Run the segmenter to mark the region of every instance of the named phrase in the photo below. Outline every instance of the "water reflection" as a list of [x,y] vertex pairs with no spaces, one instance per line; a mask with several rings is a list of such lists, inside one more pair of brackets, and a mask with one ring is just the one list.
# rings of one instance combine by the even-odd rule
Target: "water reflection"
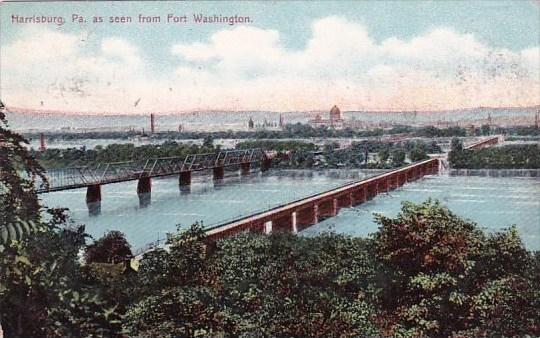
[[[358,179],[375,175],[378,171],[339,170],[317,171],[302,170],[294,171],[273,171],[262,173],[255,173],[245,176],[229,173],[221,181],[213,181],[212,176],[194,175],[192,186],[179,186],[177,177],[154,179],[152,183],[152,197],[137,196],[137,182],[127,182],[102,186],[101,204],[90,217],[85,200],[86,189],[81,189],[40,195],[47,206],[54,207],[68,207],[75,222],[83,223],[90,234],[97,238],[110,229],[124,232],[135,250],[169,232],[176,231],[176,225],[187,226],[197,221],[203,221],[206,226],[216,225],[235,218],[272,208],[278,205],[333,188]],[[376,230],[377,226],[373,221],[373,212],[394,215],[400,210],[400,201],[409,200],[419,202],[431,197],[439,199],[459,215],[470,218],[489,229],[500,229],[516,223],[528,247],[540,249],[540,220],[540,180],[532,178],[510,178],[429,176],[424,179],[381,195],[357,207],[340,209],[339,214],[303,231],[304,235],[311,235],[324,231],[332,230],[353,235],[364,236]]]

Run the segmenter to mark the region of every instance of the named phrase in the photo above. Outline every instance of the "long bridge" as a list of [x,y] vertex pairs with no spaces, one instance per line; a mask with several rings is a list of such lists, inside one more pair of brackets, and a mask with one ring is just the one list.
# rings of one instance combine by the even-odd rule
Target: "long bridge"
[[[272,155],[259,149],[249,149],[245,150],[235,150],[206,154],[195,154],[184,157],[175,157],[151,159],[142,164],[135,161],[103,164],[93,167],[85,167],[47,171],[48,182],[38,189],[38,193],[42,193],[87,187],[86,201],[91,215],[99,214],[101,199],[101,185],[127,181],[138,180],[137,189],[141,206],[145,206],[149,201],[151,189],[151,178],[156,177],[178,175],[180,187],[190,186],[193,171],[212,170],[214,180],[223,180],[226,167],[239,168],[242,175],[249,174],[253,164],[260,166],[261,171],[266,171],[271,167]],[[207,240],[211,242],[246,231],[252,231],[265,233],[278,232],[298,232],[326,218],[337,215],[341,208],[351,207],[365,202],[380,194],[398,188],[409,182],[417,180],[424,176],[438,173],[441,159],[433,158],[418,162],[369,178],[349,183],[333,189],[278,206],[268,210],[240,218],[206,229]],[[499,143],[498,136],[482,139],[464,148],[466,149],[477,149]]]
[[252,166],[258,166],[262,171],[266,171],[270,168],[273,155],[257,148],[256,149],[230,150],[213,153],[191,154],[184,157],[172,157],[149,159],[143,162],[133,161],[109,163],[101,163],[97,165],[71,168],[53,169],[46,171],[47,182],[40,182],[37,189],[37,193],[46,193],[87,187],[86,200],[91,215],[100,214],[101,192],[101,185],[138,180],[137,189],[141,206],[147,206],[150,200],[151,186],[151,178],[178,175],[180,188],[190,186],[193,172],[202,171],[212,171],[214,180],[223,180],[225,173],[225,168],[238,168],[243,176],[250,173]]
[[207,240],[211,242],[246,231],[252,231],[264,233],[277,232],[298,232],[312,225],[325,218],[335,216],[341,208],[355,206],[373,198],[377,195],[397,188],[407,183],[421,178],[426,175],[435,174],[439,171],[439,159],[430,159],[419,162],[369,178],[347,184],[328,191],[303,198],[296,201],[279,206],[263,212],[247,216],[206,230]]
[[[424,176],[438,173],[441,159],[437,157],[418,162],[372,177],[343,185],[328,191],[303,198],[296,201],[279,206],[263,212],[241,218],[207,229],[206,233],[208,241],[214,241],[234,235],[244,231],[252,231],[265,233],[276,232],[291,232],[295,233],[317,223],[323,219],[337,215],[341,208],[356,206],[373,198],[380,193],[384,193],[402,186],[406,183],[414,181]],[[472,150],[499,144],[499,136],[480,139],[464,148]]]

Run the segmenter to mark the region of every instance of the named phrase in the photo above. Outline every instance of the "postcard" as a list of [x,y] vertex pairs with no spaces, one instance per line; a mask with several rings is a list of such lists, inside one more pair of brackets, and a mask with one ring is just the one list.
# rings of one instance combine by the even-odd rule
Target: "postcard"
[[8,0],[0,2],[0,338],[39,337],[145,337],[540,337],[540,6],[538,1],[427,1],[143,1]]

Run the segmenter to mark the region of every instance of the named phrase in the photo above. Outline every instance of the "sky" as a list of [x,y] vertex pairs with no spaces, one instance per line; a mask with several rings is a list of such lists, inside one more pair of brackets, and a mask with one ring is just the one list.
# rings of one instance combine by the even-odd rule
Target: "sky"
[[[325,1],[318,2],[252,1],[233,2],[98,1],[94,2],[4,2],[0,4],[0,98],[9,107],[76,112],[140,113],[215,110],[302,111],[327,110],[335,104],[346,110],[441,110],[477,107],[514,107],[540,105],[540,4],[534,1]],[[249,17],[242,23],[195,23],[192,15]],[[17,23],[16,15],[21,20],[25,17],[58,17],[51,23]],[[160,17],[160,23],[139,23],[139,15]],[[132,23],[110,23],[110,16],[130,16]],[[169,14],[179,17],[186,16],[187,22],[166,22]],[[94,17],[101,17],[104,22],[94,22]],[[66,22],[59,25],[58,16]]]

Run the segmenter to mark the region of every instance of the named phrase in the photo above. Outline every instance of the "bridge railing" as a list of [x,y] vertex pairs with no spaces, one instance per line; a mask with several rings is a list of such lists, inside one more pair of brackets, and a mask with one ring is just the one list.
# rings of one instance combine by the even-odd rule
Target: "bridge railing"
[[45,186],[44,182],[39,182],[38,187],[38,192],[45,192],[66,189],[70,189],[99,184],[104,184],[138,179],[144,177],[164,176],[177,174],[183,171],[195,171],[209,169],[219,166],[225,166],[238,165],[243,162],[249,162],[260,161],[266,159],[266,153],[260,149],[235,150],[229,150],[216,153],[191,154],[184,157],[151,158],[143,162],[139,161],[129,161],[106,163],[100,163],[96,165],[47,170],[46,175],[49,182],[49,187]]

